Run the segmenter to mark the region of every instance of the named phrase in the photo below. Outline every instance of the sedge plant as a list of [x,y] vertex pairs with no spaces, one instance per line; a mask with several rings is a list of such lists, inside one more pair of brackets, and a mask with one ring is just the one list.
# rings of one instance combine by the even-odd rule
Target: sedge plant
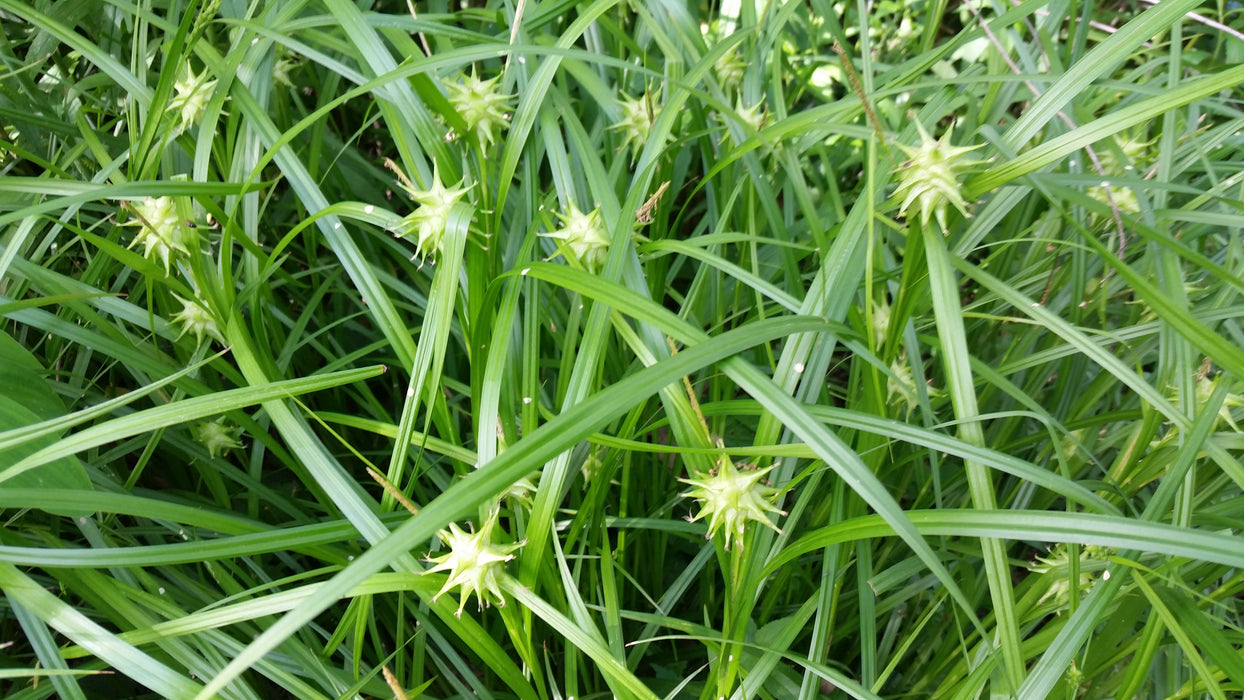
[[1240,696],[1244,417],[1244,38],[1239,3],[1048,4],[545,2],[27,2],[0,0],[0,694],[6,698],[755,698],[1228,698]]

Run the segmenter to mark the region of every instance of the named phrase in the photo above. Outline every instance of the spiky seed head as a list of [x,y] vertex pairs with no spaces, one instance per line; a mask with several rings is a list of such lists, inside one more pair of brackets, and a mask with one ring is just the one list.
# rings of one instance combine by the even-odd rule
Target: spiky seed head
[[921,137],[921,145],[916,147],[897,145],[909,158],[899,172],[899,183],[894,196],[903,198],[899,213],[905,215],[913,203],[920,214],[922,225],[927,227],[931,217],[936,218],[943,231],[947,232],[946,215],[948,205],[953,206],[966,217],[970,217],[960,181],[960,176],[979,161],[969,160],[965,155],[979,147],[955,147],[950,144],[952,129],[948,129],[941,139],[934,140],[917,120],[916,125]]
[[[1066,543],[1059,543],[1050,549],[1046,556],[1037,558],[1036,562],[1029,565],[1030,571],[1051,577],[1047,590],[1039,600],[1038,604],[1051,600],[1060,607],[1065,605],[1069,602],[1072,583],[1069,577],[1070,571],[1070,555]],[[1102,569],[1114,552],[1112,548],[1096,545],[1083,545],[1079,551],[1079,579],[1075,584],[1082,592],[1086,592],[1093,582],[1093,571]]]
[[873,306],[872,321],[872,333],[875,344],[878,348],[882,347],[888,334],[891,319],[892,311],[891,307],[886,300],[880,299],[875,302]]
[[454,205],[471,188],[465,187],[448,188],[443,185],[439,176],[439,170],[435,168],[430,189],[426,190],[417,189],[392,161],[387,161],[388,165],[398,173],[401,186],[419,206],[415,211],[401,219],[394,231],[394,235],[401,239],[413,234],[416,242],[416,257],[425,258],[429,256],[435,257],[440,252],[450,213]]
[[487,80],[479,79],[473,66],[470,77],[463,75],[460,80],[446,85],[449,92],[448,99],[465,122],[469,130],[477,134],[481,147],[493,143],[500,131],[508,128],[509,123],[507,113],[515,96],[500,92],[496,86],[500,76]]
[[609,127],[610,129],[621,132],[623,139],[623,148],[630,147],[633,161],[640,154],[649,140],[652,126],[660,112],[661,108],[650,91],[646,91],[637,98],[631,98],[623,93],[619,102],[622,112],[622,118]]
[[[727,130],[730,140],[737,145],[753,135],[753,131],[758,132],[764,128],[769,116],[765,103],[763,99],[750,106],[746,105],[741,98],[736,100],[735,113],[738,119],[747,124],[750,128],[742,133],[741,138],[736,138],[735,133]],[[733,120],[727,118],[722,120],[729,122]]]
[[737,537],[741,545],[747,521],[755,521],[777,532],[782,532],[770,521],[769,514],[786,515],[773,504],[778,490],[765,484],[762,480],[774,467],[758,470],[739,471],[727,456],[718,461],[716,472],[693,479],[679,479],[684,483],[695,487],[681,496],[699,500],[700,511],[689,520],[693,522],[707,517],[709,521],[707,537],[711,540],[719,530],[724,530],[724,548],[729,551],[733,539]]
[[0,125],[0,165],[4,164],[12,153],[10,146],[16,143],[19,133],[16,129],[11,126],[5,125]]
[[[1209,366],[1206,366],[1204,372],[1197,374],[1195,389],[1195,399],[1197,412],[1200,413],[1208,403],[1220,381],[1227,381],[1227,375],[1221,374],[1211,379],[1208,375]],[[1218,417],[1215,421],[1215,430],[1220,421],[1225,421],[1235,433],[1242,432],[1232,413],[1232,408],[1244,407],[1244,398],[1238,393],[1228,392],[1218,412]]]
[[129,247],[143,245],[143,255],[152,261],[161,263],[168,275],[172,260],[177,254],[189,255],[188,239],[193,238],[193,230],[183,224],[172,198],[163,196],[157,198],[147,197],[140,202],[133,204],[134,220],[127,224],[141,227]]
[[894,376],[887,378],[887,405],[895,405],[901,402],[906,404],[906,412],[908,416],[918,403],[916,388],[912,370],[904,355],[891,362],[890,368]]
[[174,94],[167,109],[177,113],[179,119],[177,132],[183,132],[200,121],[205,113],[207,105],[213,94],[218,81],[209,78],[206,70],[200,74],[196,74],[188,63],[184,63],[174,83]]
[[301,57],[278,45],[276,53],[276,60],[273,65],[272,74],[274,83],[281,84],[289,88],[296,87],[292,78],[292,74],[302,63]]
[[505,574],[504,563],[514,558],[513,552],[520,547],[521,543],[499,545],[492,542],[492,532],[496,525],[499,511],[494,510],[484,522],[478,532],[466,533],[455,523],[450,523],[448,530],[441,530],[437,535],[448,548],[448,552],[438,557],[429,557],[428,561],[436,563],[428,572],[447,571],[447,580],[434,599],[455,588],[460,589],[460,604],[456,614],[460,616],[468,598],[473,594],[477,597],[480,611],[487,604],[504,605],[503,593],[500,587],[501,577]]
[[209,309],[196,301],[183,299],[177,294],[172,295],[183,305],[182,310],[173,316],[171,320],[181,328],[178,338],[188,333],[195,336],[197,340],[201,345],[205,335],[222,343],[225,342],[218,325],[215,317]]
[[574,258],[589,272],[599,272],[603,267],[608,254],[610,239],[599,218],[599,207],[584,215],[572,202],[567,213],[558,217],[562,219],[563,227],[555,231],[539,234],[540,236],[559,239],[565,247],[569,249]]
[[238,438],[243,428],[236,426],[227,426],[223,416],[214,421],[199,423],[191,428],[193,439],[206,448],[210,456],[214,458],[232,449],[240,449],[242,445]]
[[723,54],[714,62],[714,70],[717,78],[723,89],[737,89],[741,84],[746,68],[746,64],[738,50],[734,49]]

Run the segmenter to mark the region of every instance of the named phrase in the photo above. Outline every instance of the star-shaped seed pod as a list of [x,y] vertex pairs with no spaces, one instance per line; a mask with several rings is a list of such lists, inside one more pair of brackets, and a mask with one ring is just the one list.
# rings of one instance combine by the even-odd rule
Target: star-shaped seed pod
[[693,522],[707,517],[709,521],[708,539],[714,537],[718,530],[724,530],[725,550],[730,549],[732,539],[736,537],[742,541],[747,521],[755,521],[777,532],[782,532],[770,521],[769,514],[786,515],[772,503],[778,490],[765,484],[762,480],[774,467],[758,470],[739,471],[727,456],[718,461],[716,472],[697,479],[679,479],[695,488],[681,496],[697,499],[700,504],[700,512],[688,519]]
[[461,81],[445,84],[449,92],[448,98],[466,124],[468,129],[477,135],[481,146],[487,146],[495,141],[497,134],[508,127],[509,123],[507,112],[515,96],[500,92],[496,86],[500,76],[487,80],[479,80],[473,66],[470,76],[462,76]]
[[513,552],[520,547],[521,543],[501,545],[492,542],[492,532],[496,525],[499,512],[495,510],[484,522],[478,532],[466,533],[455,523],[450,523],[448,530],[441,530],[437,535],[450,551],[438,557],[429,557],[428,561],[436,563],[428,572],[447,571],[447,580],[434,599],[455,588],[460,589],[460,604],[456,614],[460,616],[467,600],[473,594],[477,597],[480,611],[487,604],[504,605],[504,598],[500,586],[501,577],[505,575],[504,562],[514,558]]
[[538,235],[559,239],[579,263],[590,272],[599,272],[603,267],[608,254],[610,239],[599,218],[599,209],[595,209],[585,215],[572,203],[567,214],[559,215],[563,223],[562,229]]
[[397,238],[405,238],[413,234],[416,245],[415,258],[436,257],[440,252],[450,213],[455,203],[469,191],[470,187],[444,187],[439,176],[439,169],[435,167],[430,188],[426,190],[417,189],[405,174],[393,161],[386,159],[386,166],[396,173],[403,189],[419,205],[417,209],[403,218],[392,231]]
[[913,204],[920,214],[922,225],[927,227],[931,217],[936,218],[943,232],[947,232],[946,214],[948,205],[952,205],[966,217],[970,217],[959,178],[965,171],[978,162],[966,158],[966,154],[979,147],[955,147],[950,144],[951,129],[947,130],[941,139],[934,140],[917,120],[916,125],[921,137],[921,146],[915,147],[897,144],[909,159],[899,171],[899,184],[894,196],[903,198],[899,213],[904,215]]

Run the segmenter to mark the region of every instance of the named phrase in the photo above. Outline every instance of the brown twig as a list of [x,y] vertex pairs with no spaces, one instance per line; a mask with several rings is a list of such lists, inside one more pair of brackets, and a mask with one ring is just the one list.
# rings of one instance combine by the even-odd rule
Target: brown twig
[[[432,53],[426,37],[423,32],[418,32],[419,39],[426,56],[430,57]],[[413,0],[407,0],[408,10],[413,20],[418,20],[417,14]]]
[[833,44],[833,49],[839,57],[847,75],[849,84],[861,102],[867,118],[875,132],[884,151],[891,161],[892,165],[898,166],[891,153],[881,124],[864,90],[858,74],[855,69],[853,64],[846,52],[839,42],[835,40]]
[[383,475],[369,465],[366,472],[390,495],[404,507],[413,515],[418,515],[419,509],[395,486]]

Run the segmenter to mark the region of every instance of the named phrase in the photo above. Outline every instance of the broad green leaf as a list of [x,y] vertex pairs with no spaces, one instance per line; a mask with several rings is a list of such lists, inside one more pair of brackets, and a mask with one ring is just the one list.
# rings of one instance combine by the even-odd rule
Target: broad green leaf
[[[73,455],[64,455],[51,459],[38,461],[36,465],[5,480],[5,488],[23,488],[53,491],[76,490],[91,490],[92,486],[82,464]],[[0,451],[0,465],[21,465],[32,455],[45,450],[53,450],[59,441],[55,436],[49,435]],[[6,396],[0,394],[0,430],[13,430],[37,423],[39,418],[21,404]],[[79,517],[92,511],[79,508],[56,508],[52,511],[70,517]]]
[[[43,376],[44,371],[35,358],[6,333],[0,331],[0,437],[11,431],[19,430],[64,415],[64,405],[52,391]],[[92,491],[92,485],[82,464],[74,457],[67,455],[50,461],[35,469],[18,475],[6,484],[6,488],[25,488],[43,490],[51,494],[77,490]],[[46,434],[38,438],[5,448],[0,448],[0,468],[22,462],[29,456],[58,443],[58,435]],[[69,517],[80,517],[91,512],[90,508],[63,506],[56,506],[50,511]]]

